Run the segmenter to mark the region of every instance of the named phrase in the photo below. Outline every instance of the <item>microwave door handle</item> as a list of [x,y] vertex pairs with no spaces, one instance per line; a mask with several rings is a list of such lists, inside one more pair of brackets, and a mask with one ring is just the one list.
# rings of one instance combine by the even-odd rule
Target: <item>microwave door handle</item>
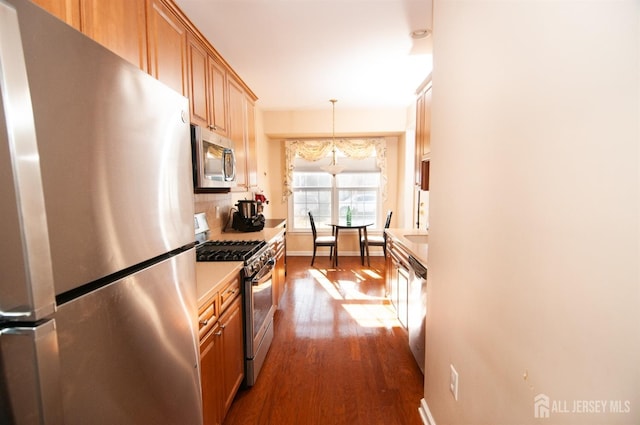
[[0,133],[0,143],[8,145],[0,151],[0,167],[8,168],[12,182],[0,186],[0,199],[4,200],[0,208],[3,229],[12,228],[3,242],[17,250],[16,261],[10,264],[0,262],[2,268],[6,267],[10,270],[9,275],[0,282],[2,296],[0,300],[0,321],[28,321],[39,320],[55,312],[55,295],[52,265],[43,188],[33,111],[18,18],[15,8],[0,1],[0,103],[0,120],[6,121],[6,132]]
[[3,360],[1,373],[8,396],[4,407],[17,424],[26,423],[34,423],[46,425],[64,424],[62,394],[60,383],[60,368],[58,342],[55,320],[51,319],[36,326],[5,328],[0,331],[0,356]]
[[[223,165],[224,181],[234,181],[236,176],[236,166],[235,155],[232,149],[225,149],[224,154]],[[227,163],[231,163],[231,175],[227,174],[228,169],[227,168]]]

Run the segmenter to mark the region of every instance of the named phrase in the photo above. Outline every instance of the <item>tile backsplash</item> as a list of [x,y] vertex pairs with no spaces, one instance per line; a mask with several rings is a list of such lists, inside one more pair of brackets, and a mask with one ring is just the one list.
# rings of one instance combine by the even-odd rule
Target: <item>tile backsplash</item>
[[210,194],[195,194],[195,199],[194,208],[196,213],[204,212],[206,215],[207,221],[209,225],[211,234],[219,234],[226,225],[229,217],[229,212],[233,205],[231,193],[212,193]]
[[228,193],[194,194],[194,207],[195,213],[205,212],[210,229],[210,233],[213,235],[222,233],[223,229],[227,226],[229,219],[231,209],[234,208],[238,200],[247,199],[253,199],[253,193],[249,192],[232,192]]

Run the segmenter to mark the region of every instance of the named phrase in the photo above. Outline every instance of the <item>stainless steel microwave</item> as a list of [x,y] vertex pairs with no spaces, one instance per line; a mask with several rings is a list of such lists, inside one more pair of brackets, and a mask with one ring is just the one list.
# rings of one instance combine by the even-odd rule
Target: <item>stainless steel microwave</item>
[[236,185],[236,166],[234,146],[233,141],[196,125],[191,125],[191,132],[194,188],[195,190],[204,189],[229,188]]

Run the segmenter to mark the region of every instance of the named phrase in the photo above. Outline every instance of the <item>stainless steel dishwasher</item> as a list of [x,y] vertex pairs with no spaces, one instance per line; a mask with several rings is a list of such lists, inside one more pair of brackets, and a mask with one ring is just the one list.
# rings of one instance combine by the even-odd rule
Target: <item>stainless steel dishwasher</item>
[[425,328],[427,292],[427,269],[413,256],[409,255],[409,262],[410,266],[409,281],[408,314],[408,335],[410,348],[421,370],[424,375],[425,351]]

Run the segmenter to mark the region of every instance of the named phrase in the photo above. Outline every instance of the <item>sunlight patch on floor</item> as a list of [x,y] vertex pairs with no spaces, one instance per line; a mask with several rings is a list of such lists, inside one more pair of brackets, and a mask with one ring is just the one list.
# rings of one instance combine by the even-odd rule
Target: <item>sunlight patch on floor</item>
[[376,300],[381,301],[385,300],[385,297],[378,296],[365,294],[358,289],[358,283],[350,280],[338,280],[338,286],[340,289],[344,299],[355,300]]
[[391,328],[399,326],[395,311],[391,305],[375,304],[346,304],[342,306],[356,321],[359,326],[370,328],[378,328],[382,327],[387,328]]
[[330,296],[336,300],[343,299],[343,297],[335,286],[320,270],[313,269],[309,272],[315,280],[319,282],[321,286],[325,289]]
[[360,291],[358,287],[360,280],[355,281],[346,279],[341,279],[334,282],[329,279],[322,271],[314,269],[310,271],[311,276],[322,286],[333,299],[339,300],[343,299],[347,300],[378,300],[383,301],[386,297],[366,294]]
[[[389,301],[383,296],[366,294],[360,290],[360,285],[364,279],[354,272],[354,279],[340,279],[336,281],[332,281],[325,274],[327,270],[312,269],[308,271],[333,300],[343,301],[342,307],[357,323],[359,326],[367,328],[391,328],[399,326],[395,310]],[[372,272],[374,275],[378,276],[376,272]]]
[[361,271],[366,274],[370,277],[376,279],[382,279],[383,277],[375,271],[370,269],[365,269]]

